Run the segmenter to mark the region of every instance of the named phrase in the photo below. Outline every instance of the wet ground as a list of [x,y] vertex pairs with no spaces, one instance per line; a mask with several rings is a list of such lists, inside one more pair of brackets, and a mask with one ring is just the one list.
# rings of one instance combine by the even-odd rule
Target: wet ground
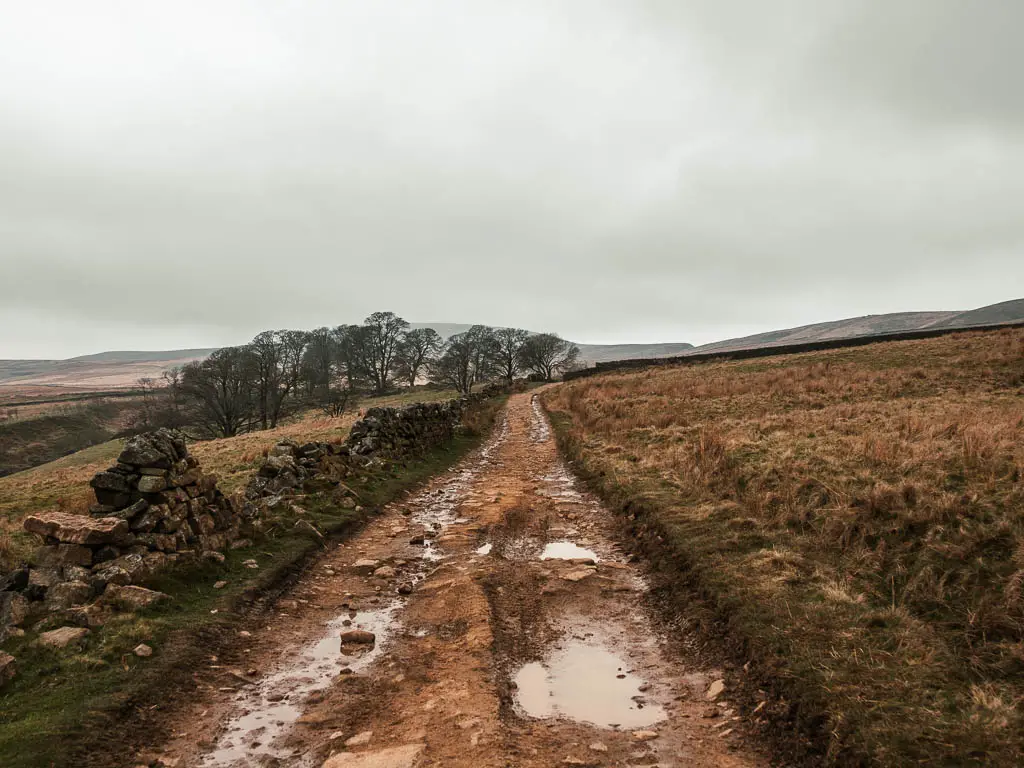
[[647,587],[640,571],[617,546],[613,517],[578,486],[559,458],[544,414],[531,395],[512,396],[505,417],[484,447],[419,492],[389,507],[350,542],[334,546],[279,604],[265,625],[239,636],[239,653],[228,662],[211,657],[196,703],[180,717],[177,736],[159,752],[167,765],[219,768],[250,766],[374,767],[459,766],[758,766],[767,764],[745,748],[740,721],[718,690],[718,674],[680,655],[680,638],[662,634],[645,597]]

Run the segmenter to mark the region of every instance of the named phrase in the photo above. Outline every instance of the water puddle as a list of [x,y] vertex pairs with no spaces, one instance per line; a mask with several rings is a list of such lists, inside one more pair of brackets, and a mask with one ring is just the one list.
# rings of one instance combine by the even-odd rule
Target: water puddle
[[[394,629],[396,603],[385,608],[362,612],[348,612],[328,622],[327,631],[321,638],[305,647],[292,659],[250,689],[238,695],[236,701],[240,714],[231,719],[213,751],[206,755],[201,764],[207,768],[219,768],[246,764],[244,760],[287,759],[293,757],[292,751],[276,746],[275,742],[302,714],[305,700],[312,694],[326,689],[345,667],[352,672],[362,671],[376,659]],[[374,646],[345,646],[344,654],[340,640],[341,633],[353,629],[367,630],[377,635]]]
[[550,473],[539,478],[547,486],[536,491],[538,495],[560,501],[571,503],[581,503],[585,501],[583,494],[577,489],[576,480],[561,462],[558,467]]
[[594,551],[581,547],[570,541],[555,541],[547,544],[540,556],[540,560],[555,559],[564,559],[568,560],[577,559],[591,559],[596,562],[599,558]]
[[536,394],[531,397],[531,402],[533,417],[530,427],[530,436],[533,443],[537,443],[546,442],[550,436],[550,431],[547,420]]
[[666,718],[665,710],[658,704],[646,701],[641,689],[645,681],[629,672],[629,663],[597,642],[573,639],[567,641],[544,661],[525,664],[514,677],[516,707],[526,716],[540,719],[565,718],[606,728],[638,728],[650,726]]

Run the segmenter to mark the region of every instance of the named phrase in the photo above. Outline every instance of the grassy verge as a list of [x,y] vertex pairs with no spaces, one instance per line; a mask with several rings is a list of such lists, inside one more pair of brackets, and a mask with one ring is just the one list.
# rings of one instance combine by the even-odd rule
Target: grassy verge
[[603,375],[563,385],[545,394],[561,446],[590,484],[619,511],[685,605],[740,663],[749,663],[747,681],[769,693],[766,726],[811,740],[802,757],[843,765],[1019,766],[1024,744],[1024,394],[1024,331],[1014,330],[757,360]]
[[[281,516],[274,527],[276,533],[246,549],[230,552],[224,565],[204,564],[171,569],[146,585],[172,595],[167,605],[120,616],[93,631],[80,653],[60,653],[35,647],[36,631],[5,645],[18,660],[19,674],[0,696],[0,765],[10,768],[131,765],[131,745],[151,735],[150,727],[160,727],[159,710],[191,690],[193,669],[236,636],[238,625],[289,586],[322,549],[318,538],[294,531],[295,516]],[[503,401],[495,400],[480,405],[472,415],[471,429],[421,458],[388,465],[353,484],[365,509],[359,512],[337,508],[321,497],[308,497],[301,502],[309,513],[303,517],[335,539],[349,535],[379,508],[451,466],[481,443]],[[156,649],[149,659],[136,658],[131,650],[142,641]],[[254,571],[243,563],[254,558],[260,566]],[[215,591],[213,583],[227,580],[227,587]]]

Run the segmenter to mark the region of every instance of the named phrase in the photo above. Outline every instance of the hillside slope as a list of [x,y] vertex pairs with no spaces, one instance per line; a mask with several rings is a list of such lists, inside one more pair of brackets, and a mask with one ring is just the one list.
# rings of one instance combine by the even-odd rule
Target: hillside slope
[[693,352],[698,353],[715,352],[822,341],[930,328],[964,327],[1009,322],[1024,321],[1024,298],[999,303],[967,311],[906,312],[864,316],[812,324],[715,342],[696,347]]
[[978,325],[1020,321],[1024,318],[1024,299],[1017,299],[990,305],[977,309],[959,313],[951,318],[935,323],[933,327],[963,327]]

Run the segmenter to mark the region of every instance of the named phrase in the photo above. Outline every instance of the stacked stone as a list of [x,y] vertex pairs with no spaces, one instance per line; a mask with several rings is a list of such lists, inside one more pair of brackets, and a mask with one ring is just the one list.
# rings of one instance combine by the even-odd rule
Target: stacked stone
[[353,425],[346,444],[352,453],[359,455],[384,455],[394,457],[421,453],[450,439],[460,421],[467,401],[462,398],[439,403],[418,403],[401,409],[381,407],[370,408],[363,419]]
[[291,440],[283,440],[271,448],[256,474],[248,484],[245,495],[250,500],[287,494],[299,489],[309,492],[324,489],[323,478],[330,476],[338,480],[348,475],[350,457],[348,447],[322,442],[310,442],[301,445]]
[[234,504],[217,489],[216,476],[203,474],[196,459],[189,454],[183,436],[172,430],[164,429],[130,438],[113,466],[95,475],[91,482],[97,503],[91,507],[89,516],[52,512],[26,518],[24,529],[43,537],[44,545],[37,554],[24,594],[29,600],[44,600],[51,611],[81,604],[104,591],[108,584],[126,585],[145,578],[169,562],[176,560],[181,553],[222,549],[239,536],[243,516],[237,513]]
[[[363,418],[354,424],[345,443],[340,445],[323,442],[310,442],[302,445],[290,440],[279,441],[270,451],[246,489],[246,498],[253,502],[287,496],[296,492],[310,492],[330,490],[355,471],[380,458],[398,458],[420,454],[451,439],[469,405],[494,395],[494,390],[486,389],[471,396],[437,403],[420,403],[401,408],[377,407],[369,409]],[[351,503],[351,497],[345,497],[342,502]]]

